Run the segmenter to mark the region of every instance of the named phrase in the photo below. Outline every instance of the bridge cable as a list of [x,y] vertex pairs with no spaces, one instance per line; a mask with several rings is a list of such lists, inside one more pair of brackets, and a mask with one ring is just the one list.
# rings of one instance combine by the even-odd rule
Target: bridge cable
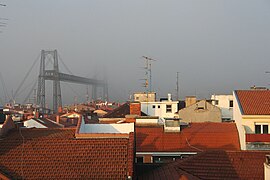
[[[29,87],[32,83],[33,84],[32,88],[31,89],[26,97],[23,102],[23,104],[25,104],[31,95],[35,88],[38,81],[38,77],[37,79],[30,84],[29,83]],[[49,61],[47,61],[46,65],[45,63],[45,68],[48,67],[49,63],[51,62],[52,64],[52,60],[50,58]],[[34,82],[34,85],[33,83]]]
[[[59,53],[58,52],[58,56],[60,61],[63,65],[66,70],[72,75],[74,75],[68,67],[64,62]],[[71,91],[79,97],[83,99],[84,97],[74,90],[70,84],[67,84],[67,85],[71,90]]]
[[1,83],[3,87],[2,86],[5,98],[5,104],[7,100],[7,97],[10,101],[10,97],[9,97],[7,89],[2,75],[0,71],[0,77]]
[[59,53],[58,52],[58,56],[60,60],[60,61],[64,66],[67,71],[72,75],[74,75],[64,62],[61,57]]
[[40,59],[40,54],[33,63],[32,65],[26,74],[21,83],[20,83],[13,96],[13,101],[15,99],[19,91],[22,87],[24,83],[28,77],[30,73],[39,59]]

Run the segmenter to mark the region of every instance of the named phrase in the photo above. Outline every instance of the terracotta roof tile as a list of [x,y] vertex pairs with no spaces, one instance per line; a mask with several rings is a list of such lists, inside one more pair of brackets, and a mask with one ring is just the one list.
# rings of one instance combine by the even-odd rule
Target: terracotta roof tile
[[[130,114],[130,104],[131,103],[127,102],[113,110],[107,114],[102,117],[105,118],[125,118],[125,116]],[[148,116],[145,113],[141,112],[141,116]]]
[[248,115],[270,115],[270,90],[237,90],[235,92],[240,103],[241,107],[243,111],[243,114]]
[[237,129],[235,123],[192,123],[189,127],[182,130],[181,132],[167,133],[164,132],[162,127],[136,127],[136,152],[177,152],[182,151],[197,152],[202,150],[213,149],[236,150],[240,150],[239,139]]
[[[175,162],[161,167],[139,177],[138,179],[145,179],[146,177],[155,177],[155,180],[159,180],[164,179],[160,174],[161,171],[173,180],[185,176],[189,179],[264,179],[264,169],[265,155],[270,153],[270,152],[238,151],[233,152],[233,151],[228,152],[222,151],[207,151],[183,160],[178,160]],[[153,179],[149,178],[147,179]]]
[[14,130],[8,134],[8,136],[0,140],[0,173],[4,174],[13,179],[44,179],[75,179],[79,178],[84,179],[126,179],[128,175],[133,175],[133,156],[134,152],[133,141],[133,133],[130,134],[130,139],[126,138],[83,139],[75,139],[74,137],[75,129],[21,129],[22,137],[18,130]]

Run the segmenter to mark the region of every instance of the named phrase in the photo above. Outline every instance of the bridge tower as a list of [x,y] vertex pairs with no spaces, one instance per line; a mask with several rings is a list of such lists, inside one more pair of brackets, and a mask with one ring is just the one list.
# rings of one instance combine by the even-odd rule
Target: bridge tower
[[61,107],[62,107],[61,90],[59,74],[58,56],[57,51],[58,50],[49,51],[42,50],[41,53],[40,71],[39,75],[38,84],[37,99],[37,103],[40,107],[42,109],[42,113],[46,112],[45,111],[45,82],[46,78],[45,61],[51,60],[51,57],[53,60],[53,70],[51,71],[53,75],[52,77],[53,85],[53,109],[54,113],[58,112],[58,108]]
[[[45,80],[49,80],[53,81],[53,109],[54,113],[57,113],[60,107],[62,107],[61,89],[60,82],[61,81],[80,84],[91,85],[92,85],[92,97],[95,101],[97,98],[97,91],[98,87],[103,89],[102,99],[108,101],[108,84],[107,80],[100,80],[87,78],[69,74],[62,73],[59,71],[58,58],[57,50],[49,51],[42,50],[41,53],[40,70],[38,79],[37,102],[42,113],[44,114],[46,110],[45,91]],[[46,66],[47,62],[50,62],[53,58],[53,66],[52,70],[46,70]]]

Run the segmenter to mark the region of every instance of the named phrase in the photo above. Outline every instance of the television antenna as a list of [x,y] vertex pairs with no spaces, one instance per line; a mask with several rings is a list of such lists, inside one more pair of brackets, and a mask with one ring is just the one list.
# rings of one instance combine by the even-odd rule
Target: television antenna
[[[158,61],[156,60],[146,56],[142,56],[145,60],[145,67],[146,73],[145,71],[146,78],[145,83],[147,89],[147,92],[152,92],[152,62],[154,61]],[[149,88],[147,88],[148,87],[148,82],[149,84]]]

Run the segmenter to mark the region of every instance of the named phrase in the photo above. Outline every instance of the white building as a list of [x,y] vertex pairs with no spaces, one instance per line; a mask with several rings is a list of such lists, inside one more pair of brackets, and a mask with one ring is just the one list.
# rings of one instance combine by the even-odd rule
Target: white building
[[172,101],[171,96],[171,94],[168,94],[168,99],[159,101],[151,102],[141,102],[141,111],[146,114],[150,116],[157,116],[161,118],[177,118],[179,117],[178,112],[178,101]]
[[212,95],[211,97],[212,105],[214,105],[220,108],[221,110],[221,115],[222,121],[228,121],[233,119],[233,95]]

